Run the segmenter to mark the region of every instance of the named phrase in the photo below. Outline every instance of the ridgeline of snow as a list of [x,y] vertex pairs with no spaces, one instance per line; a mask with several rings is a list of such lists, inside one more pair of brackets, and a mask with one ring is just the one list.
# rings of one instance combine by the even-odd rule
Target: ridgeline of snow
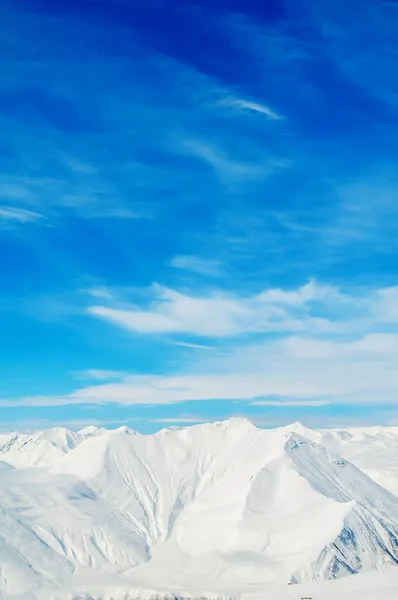
[[307,429],[299,423],[272,430],[257,429],[248,419],[234,418],[226,421],[183,428],[165,429],[154,435],[142,435],[126,427],[111,431],[90,427],[75,433],[59,427],[29,435],[16,433],[4,438],[0,451],[0,597],[31,593],[63,598],[60,594],[85,590],[106,599],[106,590],[143,590],[184,595],[255,595],[277,584],[330,580],[356,573],[374,571],[398,564],[398,497],[380,485],[385,480],[393,491],[392,466],[398,464],[398,428],[377,428],[319,431]]

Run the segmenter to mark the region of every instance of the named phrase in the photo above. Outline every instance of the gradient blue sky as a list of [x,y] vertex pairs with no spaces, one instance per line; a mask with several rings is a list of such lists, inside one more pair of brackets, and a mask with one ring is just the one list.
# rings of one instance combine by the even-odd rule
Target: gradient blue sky
[[386,0],[343,1],[151,0],[141,3],[119,0],[2,0],[0,4],[0,262],[0,416],[2,429],[35,429],[61,423],[74,428],[90,424],[127,424],[146,433],[167,425],[245,415],[261,426],[271,426],[298,420],[312,426],[398,424],[398,3]]

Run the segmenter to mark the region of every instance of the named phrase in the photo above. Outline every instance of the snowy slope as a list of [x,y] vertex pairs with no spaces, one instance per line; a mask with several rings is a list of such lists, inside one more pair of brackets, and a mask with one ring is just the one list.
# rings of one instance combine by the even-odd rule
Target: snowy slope
[[70,450],[74,449],[81,441],[85,440],[87,436],[81,433],[75,433],[67,429],[60,427],[57,427],[31,434],[23,434],[15,432],[0,439],[0,460],[5,462],[17,468],[21,468],[35,466],[48,466],[54,464],[66,453]]
[[297,579],[327,579],[366,570],[378,569],[390,564],[398,564],[398,498],[381,487],[350,463],[318,445],[298,436],[293,435],[286,444],[286,452],[291,458],[297,470],[316,490],[340,503],[351,502],[352,509],[346,514],[343,527],[336,538],[325,547],[315,563],[306,567],[298,574]]
[[321,443],[343,456],[365,472],[381,485],[398,496],[397,458],[398,452],[398,427],[369,427],[367,428],[356,428],[345,430],[332,430],[323,433]]
[[[148,437],[125,427],[112,431],[89,428],[76,434],[60,427],[31,435],[11,434],[0,449],[0,598],[33,591],[55,597],[66,590],[107,591],[116,587],[121,593],[129,589],[179,593],[254,594],[276,584],[334,579],[354,573],[380,570],[398,564],[398,498],[370,477],[334,451],[343,448],[359,457],[359,439],[368,440],[372,435],[364,431],[313,431],[299,424],[272,430],[261,430],[245,419],[236,418],[223,422],[161,431]],[[379,446],[383,438],[391,450],[398,434],[384,429],[376,434]],[[391,459],[398,463],[398,452]]]
[[347,459],[367,474],[378,483],[396,495],[398,495],[397,459],[398,453],[398,427],[383,427],[379,426],[343,429],[326,429],[316,430],[307,428],[300,423],[294,423],[284,428],[288,432],[297,433],[328,448]]
[[28,435],[14,432],[0,448],[0,460],[16,468],[50,465],[57,462],[64,454],[65,452],[62,448],[58,448],[55,444],[48,440],[37,434]]

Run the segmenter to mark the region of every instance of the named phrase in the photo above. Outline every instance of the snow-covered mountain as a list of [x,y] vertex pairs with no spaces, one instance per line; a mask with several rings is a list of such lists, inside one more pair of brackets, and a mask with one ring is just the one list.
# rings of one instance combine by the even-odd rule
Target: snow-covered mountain
[[257,593],[274,584],[326,580],[398,565],[398,487],[392,470],[398,465],[398,428],[378,428],[339,430],[310,430],[298,423],[273,430],[258,429],[247,419],[235,418],[223,422],[163,430],[152,436],[142,435],[126,427],[111,431],[89,427],[76,434],[60,427],[29,435],[13,433],[0,441],[0,597],[27,597],[28,592],[44,598],[59,597],[66,592],[84,590],[105,598],[109,589],[167,592],[189,595]]

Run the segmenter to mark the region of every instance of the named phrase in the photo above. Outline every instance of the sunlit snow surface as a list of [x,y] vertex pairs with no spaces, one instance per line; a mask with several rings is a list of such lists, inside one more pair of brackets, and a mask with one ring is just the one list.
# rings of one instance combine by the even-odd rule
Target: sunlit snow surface
[[123,598],[126,591],[133,597],[149,598],[152,593],[197,597],[270,598],[292,600],[302,596],[369,600],[383,587],[383,599],[398,598],[398,477],[393,470],[398,466],[398,428],[367,428],[343,430],[309,430],[298,423],[273,430],[258,429],[246,419],[236,418],[223,422],[166,430],[147,437],[125,427],[112,431],[89,428],[75,433],[60,427],[27,435],[14,433],[0,439],[0,597],[66,599],[85,592],[98,599]]

